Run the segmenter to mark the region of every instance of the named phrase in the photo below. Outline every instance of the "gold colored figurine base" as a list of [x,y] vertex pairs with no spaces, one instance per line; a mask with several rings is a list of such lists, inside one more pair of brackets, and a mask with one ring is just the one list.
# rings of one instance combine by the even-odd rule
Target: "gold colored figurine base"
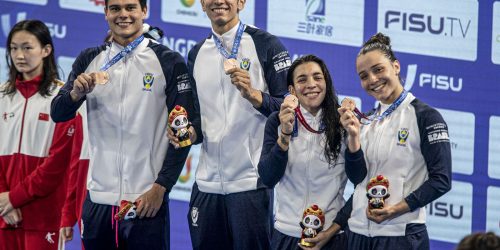
[[316,244],[307,242],[303,239],[301,239],[300,242],[301,245],[307,247],[314,247],[315,245]]
[[186,139],[188,140],[181,141],[179,142],[179,146],[182,147],[190,146],[192,144],[190,140],[191,139]]

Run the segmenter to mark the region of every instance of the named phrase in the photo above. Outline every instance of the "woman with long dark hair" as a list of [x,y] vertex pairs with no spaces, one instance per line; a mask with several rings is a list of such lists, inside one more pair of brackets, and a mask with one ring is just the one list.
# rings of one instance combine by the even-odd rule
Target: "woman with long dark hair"
[[56,124],[50,119],[50,107],[52,99],[62,83],[58,79],[58,74],[54,56],[54,47],[48,28],[43,22],[36,20],[26,20],[16,24],[9,33],[7,40],[7,63],[9,67],[9,77],[7,83],[0,86],[0,110],[3,120],[0,125],[0,240],[3,249],[57,249],[58,230],[62,207],[66,191],[66,170],[69,165],[73,139],[77,125],[73,120],[64,123]]
[[[302,248],[308,249],[307,244],[316,249],[324,248],[333,249],[346,249],[346,242],[344,234],[340,232],[341,227],[346,224],[347,217],[338,211],[346,204],[343,195],[344,189],[348,178],[355,183],[362,181],[367,170],[354,169],[346,174],[343,152],[344,148],[345,132],[340,123],[340,116],[337,110],[340,107],[331,76],[324,62],[319,58],[313,55],[307,55],[294,61],[288,72],[287,79],[290,95],[286,97],[279,111],[270,115],[266,124],[264,142],[259,165],[259,173],[262,181],[269,187],[275,187],[275,200],[276,208],[274,228],[271,245],[273,249],[294,249],[299,248],[299,241]],[[321,211],[318,216],[324,219],[323,232],[315,232],[316,237],[304,237],[304,230],[299,223],[302,221],[303,213],[308,208],[317,211]],[[305,227],[309,220],[301,224]]]

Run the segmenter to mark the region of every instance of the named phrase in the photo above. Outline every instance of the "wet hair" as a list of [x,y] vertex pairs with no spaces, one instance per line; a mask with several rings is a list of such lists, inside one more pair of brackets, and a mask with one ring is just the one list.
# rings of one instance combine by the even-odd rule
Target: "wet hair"
[[323,111],[321,119],[323,124],[325,125],[325,133],[326,141],[324,149],[324,155],[330,165],[335,163],[340,153],[342,142],[346,135],[345,131],[340,122],[340,115],[337,111],[340,107],[337,95],[333,83],[333,81],[326,65],[322,59],[314,55],[306,55],[295,60],[290,67],[287,74],[287,84],[293,86],[294,82],[293,75],[296,68],[300,65],[310,62],[314,62],[319,65],[325,78],[326,88],[325,98],[321,104]]
[[495,250],[500,249],[500,237],[496,235],[492,232],[484,233],[475,233],[467,236],[463,238],[457,246],[457,250]]
[[[138,0],[140,4],[142,10],[143,9],[147,7],[147,0]],[[109,0],[105,0],[105,5],[107,9],[108,5]]]
[[[387,36],[382,33],[379,32],[371,37],[363,45],[358,54],[358,57],[372,51],[378,50],[379,51],[387,58],[388,58],[391,63],[392,63],[399,59],[396,58],[391,46],[391,42],[390,37]],[[404,82],[403,81],[398,73],[398,78],[400,82]]]
[[372,51],[378,50],[379,51],[392,62],[396,61],[397,59],[392,51],[390,38],[382,33],[379,32],[371,37],[371,38],[364,43],[359,53],[358,52],[358,57]]
[[6,95],[13,95],[16,91],[15,85],[17,77],[21,75],[16,68],[11,57],[11,44],[14,34],[21,31],[25,31],[36,37],[42,48],[49,44],[52,48],[51,53],[43,59],[43,74],[41,82],[38,88],[38,92],[43,96],[50,96],[55,88],[56,87],[53,83],[59,76],[54,54],[55,49],[48,27],[42,22],[38,20],[25,20],[16,24],[11,30],[7,38],[6,44],[7,48],[6,59],[9,70],[8,82],[2,92]]

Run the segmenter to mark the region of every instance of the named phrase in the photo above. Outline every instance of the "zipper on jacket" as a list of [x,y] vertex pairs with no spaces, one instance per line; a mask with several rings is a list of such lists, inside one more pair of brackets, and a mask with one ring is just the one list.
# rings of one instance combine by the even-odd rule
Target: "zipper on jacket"
[[24,129],[25,116],[28,102],[28,99],[25,98],[25,102],[22,115],[21,126],[20,136],[19,141],[18,152],[20,155],[21,151],[21,148],[23,135]]
[[[311,205],[309,200],[310,192],[310,181],[309,183],[310,177],[310,170],[311,154],[311,150],[307,150],[307,154],[306,161],[307,159],[306,170],[306,208],[310,206]],[[306,134],[306,136],[307,148],[310,149],[311,147],[312,134],[311,132],[304,130],[301,132]]]
[[[118,170],[119,186],[119,193],[118,206],[119,206],[121,199],[122,201],[123,193],[123,177],[122,173],[123,161],[123,136],[122,129],[119,129],[119,145],[117,158],[118,167],[117,165]],[[123,93],[124,83],[127,79],[126,75],[128,71],[127,67],[127,63],[128,58],[124,57],[122,60],[125,70],[119,85],[119,91],[120,91],[119,95],[120,99],[119,106],[119,118],[120,128],[122,128],[123,124]]]
[[[219,147],[217,167],[219,174],[222,193],[226,194],[226,192],[224,186],[224,178],[221,164],[222,154],[222,147],[226,128],[227,120],[227,111],[225,99],[224,84],[224,80],[225,74],[222,70],[221,72],[221,76],[220,81],[222,96],[222,105],[224,109],[224,121],[221,135],[220,142],[218,145]],[[219,57],[223,60],[220,63],[223,69],[224,60],[225,60],[219,53]]]
[[[382,123],[385,121],[383,120],[379,121],[376,121],[378,126],[377,127],[375,140],[375,144],[372,145],[381,145],[381,141],[382,135],[384,131],[384,127],[386,126],[386,123]],[[374,177],[376,175],[380,174],[378,166],[380,165],[379,147],[371,147],[375,149],[373,151],[374,159],[373,159],[377,167],[377,172],[371,174],[370,178]],[[368,236],[371,237],[371,226],[372,222],[368,218]]]

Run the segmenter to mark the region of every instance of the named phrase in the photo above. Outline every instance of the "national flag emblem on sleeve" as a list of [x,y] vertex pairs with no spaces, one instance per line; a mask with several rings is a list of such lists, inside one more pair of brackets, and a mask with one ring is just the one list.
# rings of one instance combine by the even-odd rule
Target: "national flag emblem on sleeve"
[[45,121],[49,121],[49,114],[45,113],[39,113],[39,117],[38,120]]

